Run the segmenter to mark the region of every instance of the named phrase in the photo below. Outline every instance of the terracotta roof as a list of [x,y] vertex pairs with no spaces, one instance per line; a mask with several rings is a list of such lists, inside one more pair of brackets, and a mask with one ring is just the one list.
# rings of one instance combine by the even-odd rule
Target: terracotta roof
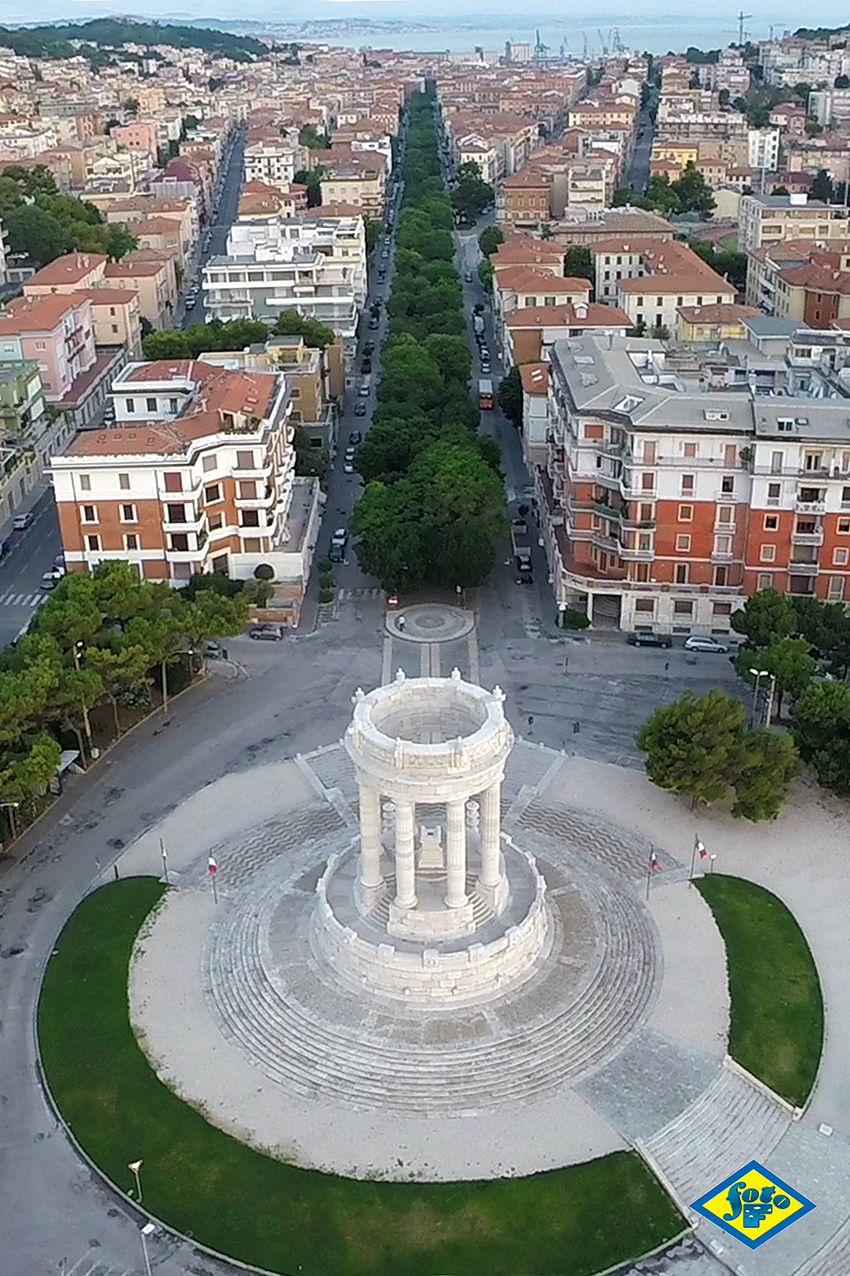
[[65,455],[71,456],[130,455],[168,454],[181,453],[185,450],[184,442],[172,431],[157,425],[145,425],[138,427],[105,429],[90,431],[81,431],[66,450]]
[[811,291],[845,294],[850,293],[850,272],[835,271],[811,262],[804,265],[784,269],[779,272],[780,278],[792,286],[803,287]]
[[[505,318],[505,325],[512,329],[557,327],[555,326],[618,328],[632,326],[632,319],[620,308],[592,302],[575,306],[571,303],[553,306],[522,307],[510,312]],[[582,312],[583,317],[579,317],[578,311]]]
[[107,263],[104,274],[104,278],[128,278],[154,276],[162,269],[162,264],[154,261],[142,261],[138,260],[128,261],[122,258],[120,261]]
[[57,258],[40,269],[25,282],[27,286],[35,285],[54,286],[78,282],[100,265],[105,264],[108,258],[103,254],[72,253]]
[[139,295],[131,289],[109,288],[76,289],[73,296],[80,298],[88,298],[93,305],[104,305],[119,306],[132,305],[133,299]]
[[733,299],[736,293],[736,288],[721,276],[710,270],[708,275],[691,270],[671,271],[669,273],[648,275],[631,279],[619,280],[617,287],[623,295],[649,295],[655,293],[661,295],[680,294],[685,293],[726,295]]
[[51,331],[56,328],[69,311],[79,308],[84,302],[73,294],[46,294],[14,299],[9,303],[5,316],[0,317],[0,335],[13,335],[28,331]]
[[731,323],[761,314],[757,308],[733,303],[716,303],[711,305],[677,307],[677,313],[688,323]]
[[549,363],[544,362],[521,364],[519,370],[524,392],[533,395],[546,395],[548,391],[550,371]]
[[537,292],[557,293],[562,292],[589,292],[592,286],[589,280],[583,277],[570,277],[548,273],[533,267],[518,266],[501,270],[496,277],[496,285],[500,291],[511,291],[516,293]]

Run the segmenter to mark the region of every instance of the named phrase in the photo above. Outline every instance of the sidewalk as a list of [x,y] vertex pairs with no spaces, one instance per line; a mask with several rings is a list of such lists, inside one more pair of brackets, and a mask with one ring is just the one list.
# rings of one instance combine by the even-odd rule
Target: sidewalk
[[[51,485],[42,480],[34,484],[34,485],[4,523],[0,524],[0,543],[5,542],[13,531],[14,518],[21,514],[33,511],[40,501],[51,489]],[[15,546],[14,541],[7,551],[7,555],[12,552]]]

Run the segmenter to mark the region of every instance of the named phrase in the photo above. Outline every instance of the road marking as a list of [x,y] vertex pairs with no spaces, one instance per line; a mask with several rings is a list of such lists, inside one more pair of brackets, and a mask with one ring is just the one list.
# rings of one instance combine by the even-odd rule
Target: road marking
[[36,607],[43,599],[43,595],[39,593],[28,594],[16,593],[10,592],[0,598],[0,605],[11,607],[19,607],[26,606],[32,608]]

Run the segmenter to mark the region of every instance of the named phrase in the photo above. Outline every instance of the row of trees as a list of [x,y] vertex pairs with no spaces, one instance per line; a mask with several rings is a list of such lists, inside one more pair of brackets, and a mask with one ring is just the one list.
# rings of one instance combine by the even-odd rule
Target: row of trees
[[23,255],[40,267],[70,251],[101,253],[116,261],[136,246],[136,241],[122,225],[106,224],[98,208],[89,202],[59,193],[53,174],[43,164],[29,168],[8,164],[0,175],[0,217],[7,235],[9,253]]
[[453,264],[452,207],[443,185],[430,95],[421,94],[411,102],[405,159],[405,195],[398,221],[395,272],[388,307],[390,331],[381,351],[382,371],[373,423],[357,453],[356,465],[366,485],[349,522],[362,570],[378,577],[387,591],[412,591],[427,583],[451,588],[482,583],[493,566],[495,540],[504,532],[504,492],[497,443],[477,433],[480,416],[467,391],[472,364],[466,335],[461,286]]
[[272,335],[302,336],[308,346],[323,349],[334,342],[335,335],[332,329],[316,320],[303,317],[295,308],[282,311],[273,325],[255,319],[211,320],[206,323],[195,323],[184,329],[167,329],[150,332],[143,340],[143,351],[146,359],[197,358],[203,351],[242,350],[249,345],[265,341]]
[[737,674],[750,686],[766,688],[774,679],[774,693],[768,698],[780,720],[785,702],[792,701],[789,731],[746,725],[746,710],[741,700],[716,689],[699,700],[688,694],[675,703],[658,708],[637,734],[637,743],[647,754],[646,769],[654,783],[688,797],[694,803],[723,801],[732,788],[736,794],[732,814],[756,821],[776,817],[801,760],[812,765],[822,786],[842,796],[850,796],[850,688],[846,680],[850,671],[850,617],[841,604],[830,604],[810,596],[789,597],[769,588],[755,593],[732,618],[732,627],[745,639],[733,658]]
[[141,580],[132,565],[121,561],[102,562],[91,575],[73,572],[65,576],[36,614],[28,633],[0,653],[0,798],[10,829],[15,825],[7,804],[20,807],[18,824],[31,817],[57,770],[62,748],[75,742],[84,760],[91,757],[94,735],[91,718],[101,705],[111,705],[115,736],[122,734],[121,709],[150,706],[155,685],[175,690],[187,682],[193,662],[205,641],[238,633],[248,620],[249,593],[227,598],[213,588],[197,589],[188,597],[174,591],[165,583]]
[[710,218],[716,205],[712,191],[701,172],[692,161],[688,161],[680,177],[672,181],[666,174],[655,174],[651,176],[645,194],[640,196],[629,186],[618,187],[613,194],[612,203],[614,207],[629,205],[655,211],[666,217],[675,214],[697,213],[702,218]]

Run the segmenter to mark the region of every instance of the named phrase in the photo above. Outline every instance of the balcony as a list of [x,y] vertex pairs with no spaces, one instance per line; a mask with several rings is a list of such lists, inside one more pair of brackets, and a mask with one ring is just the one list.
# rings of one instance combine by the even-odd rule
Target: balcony
[[275,504],[276,498],[276,493],[274,487],[268,486],[262,496],[250,497],[235,497],[234,502],[236,509],[269,509]]
[[819,546],[823,544],[824,536],[823,528],[813,532],[792,532],[791,537],[791,543],[794,545],[809,546]]
[[794,505],[795,512],[803,514],[821,515],[826,513],[826,504],[824,500],[820,500],[812,501],[796,498]]
[[643,549],[631,548],[624,545],[620,547],[620,555],[626,561],[652,561],[655,557],[655,551],[651,549]]
[[736,556],[733,551],[726,551],[714,550],[710,557],[712,562],[721,563],[728,563],[734,561]]
[[788,571],[790,575],[817,575],[819,572],[819,563],[815,561],[808,561],[804,562],[791,560],[788,564]]
[[172,521],[168,518],[167,510],[163,508],[162,519],[163,529],[168,532],[179,533],[186,533],[199,532],[206,529],[207,515],[205,510],[193,511],[195,517]]

